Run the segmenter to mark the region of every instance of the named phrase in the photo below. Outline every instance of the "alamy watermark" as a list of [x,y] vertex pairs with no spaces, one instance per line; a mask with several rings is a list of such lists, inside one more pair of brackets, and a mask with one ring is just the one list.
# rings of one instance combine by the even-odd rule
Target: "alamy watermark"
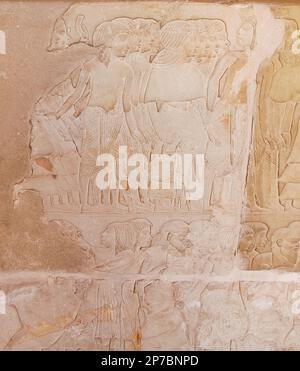
[[109,153],[99,155],[96,162],[97,166],[101,167],[96,178],[96,185],[101,190],[112,189],[130,189],[134,190],[141,189],[163,190],[172,189],[185,191],[185,196],[187,200],[199,200],[203,198],[204,190],[204,154],[182,154],[176,153],[171,155],[165,154],[152,154],[149,159],[143,153],[135,153],[128,156],[127,146],[119,146],[118,158]]

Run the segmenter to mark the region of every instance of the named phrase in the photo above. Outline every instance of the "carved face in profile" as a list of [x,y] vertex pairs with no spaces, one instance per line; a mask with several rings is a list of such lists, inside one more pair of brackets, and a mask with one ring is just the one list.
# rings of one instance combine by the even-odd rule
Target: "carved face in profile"
[[129,35],[126,33],[119,33],[121,34],[117,34],[113,39],[112,44],[112,50],[114,55],[118,57],[124,57],[128,54],[129,48]]
[[259,222],[253,222],[251,223],[245,223],[242,227],[240,235],[239,248],[240,252],[247,254],[252,251],[256,251],[258,253],[262,253],[271,251],[270,243],[267,237],[268,231],[269,231],[268,226],[263,223]]
[[197,54],[198,58],[211,58],[213,54],[213,43],[208,40],[210,39],[204,38],[200,40],[199,41],[197,47]]
[[113,249],[115,245],[115,232],[113,227],[108,227],[102,232],[101,237],[101,243],[102,247],[109,249]]
[[[281,228],[275,231],[272,236],[272,247],[273,253],[280,259],[281,256],[283,256],[288,260],[290,264],[296,264],[298,257],[300,249],[300,234],[299,230],[300,222],[292,222],[289,226],[285,228]],[[279,246],[279,251],[278,249]]]
[[276,240],[276,243],[278,246],[291,251],[298,251],[300,248],[300,237],[299,235],[295,235],[291,234],[289,235],[288,235],[284,238],[280,238]]
[[251,47],[253,41],[254,33],[254,28],[252,24],[248,22],[246,22],[240,27],[237,33],[237,39],[239,46],[243,49],[245,49]]
[[189,57],[193,57],[196,55],[197,43],[195,35],[192,32],[186,39],[184,43],[184,47],[186,55]]
[[53,33],[52,33],[50,46],[48,47],[48,51],[52,51],[65,49],[66,48],[70,45],[71,41],[70,37],[68,36],[67,29],[66,25],[63,19],[64,18],[58,18],[54,26]]
[[297,61],[297,57],[292,51],[292,42],[289,40],[286,44],[284,48],[279,52],[279,56],[280,62],[284,65],[289,66],[293,66],[297,64],[298,60]]
[[151,226],[143,228],[140,232],[139,231],[137,245],[141,248],[146,248],[150,246],[151,244],[152,239],[151,232]]
[[187,249],[192,247],[192,244],[188,237],[190,229],[188,224],[182,221],[171,221],[164,224],[159,234],[161,241],[168,241],[169,245],[174,248],[180,253],[184,253]]
[[142,38],[141,34],[137,33],[132,33],[129,38],[128,40],[129,48],[129,53],[132,53],[137,52],[140,50],[142,42]]
[[180,231],[180,230],[177,232],[173,232],[169,234],[168,239],[168,240],[172,246],[176,248],[179,252],[183,252],[187,249],[192,247],[192,243],[188,237],[188,231],[183,231],[185,230]]
[[213,57],[217,58],[223,56],[227,51],[229,49],[230,43],[226,36],[224,35],[219,35],[219,36],[215,38],[213,42],[214,48]]
[[110,49],[107,47],[103,46],[99,48],[99,58],[102,63],[107,64],[109,62],[111,53]]
[[249,252],[255,249],[255,233],[253,229],[248,225],[246,224],[242,226],[242,230],[240,235],[239,248],[241,252]]

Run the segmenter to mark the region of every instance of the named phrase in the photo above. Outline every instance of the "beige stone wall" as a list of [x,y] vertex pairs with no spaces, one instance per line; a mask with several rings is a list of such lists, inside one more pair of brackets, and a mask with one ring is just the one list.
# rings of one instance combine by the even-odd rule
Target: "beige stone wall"
[[[147,1],[61,2],[26,2],[4,1],[0,5],[0,30],[5,33],[6,45],[0,40],[0,110],[1,114],[0,159],[0,319],[3,323],[0,334],[0,349],[20,350],[300,350],[298,335],[300,286],[299,265],[300,218],[298,194],[300,154],[299,149],[299,58],[295,44],[300,26],[300,6],[258,3],[252,4]],[[153,154],[168,155],[203,154],[205,163],[204,196],[199,200],[189,200],[185,190],[133,190],[125,186],[123,190],[100,191],[96,186],[96,157],[102,153],[117,155],[120,146],[127,146],[128,154],[140,153],[150,161]]]

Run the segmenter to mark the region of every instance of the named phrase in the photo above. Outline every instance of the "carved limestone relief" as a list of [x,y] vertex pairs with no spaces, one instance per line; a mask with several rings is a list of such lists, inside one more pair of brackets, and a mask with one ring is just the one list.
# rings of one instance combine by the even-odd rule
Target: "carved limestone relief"
[[240,4],[193,1],[109,1],[25,2],[21,5],[8,0],[0,3],[0,35],[5,36],[5,53],[0,53],[0,108],[1,114],[0,163],[0,319],[5,323],[0,332],[0,350],[193,351],[222,350],[299,350],[300,312],[300,129],[300,6],[271,5],[253,2]]
[[239,250],[243,268],[256,270],[277,269],[299,271],[298,250],[299,207],[298,203],[299,183],[298,175],[299,151],[299,121],[298,82],[299,56],[293,52],[294,33],[299,29],[299,11],[296,7],[279,8],[275,7],[273,11],[276,18],[280,19],[285,24],[285,36],[281,45],[272,56],[262,64],[258,73],[253,138],[247,178],[247,193],[244,204],[243,219]]
[[[86,253],[87,268],[101,272],[147,274],[169,274],[226,273],[232,268],[236,242],[238,238],[239,222],[252,122],[252,104],[255,94],[255,82],[252,78],[261,63],[272,56],[281,40],[282,32],[281,22],[276,20],[268,7],[247,6],[242,8],[211,5],[208,12],[203,4],[181,5],[162,3],[156,9],[141,3],[118,6],[105,4],[75,4],[53,21],[50,44],[44,48],[54,57],[61,52],[67,59],[71,50],[80,50],[80,56],[74,59],[73,67],[63,76],[49,82],[49,87],[33,105],[31,116],[30,157],[31,170],[29,175],[15,185],[13,193],[15,208],[22,207],[21,194],[29,191],[34,192],[43,200],[43,216],[49,221],[59,221],[61,228],[73,228],[78,237],[77,241]],[[99,172],[103,162],[99,157],[109,159],[113,169],[119,169],[117,183],[111,175],[108,181],[118,186],[99,188]],[[190,193],[186,186],[186,174],[197,184],[204,173],[202,191],[198,198],[189,198]],[[131,170],[148,175],[144,183],[139,178],[137,187],[131,187],[130,179],[133,175],[119,173],[124,161]],[[160,173],[153,176],[153,162],[157,155],[168,160],[169,178]],[[178,181],[175,177],[180,173],[174,159],[184,160],[183,177]],[[267,42],[265,31],[271,24],[274,29],[272,45]],[[132,162],[136,155],[143,156],[143,162],[134,170]],[[200,174],[197,156],[202,156],[204,169]],[[196,159],[187,165],[186,157]]]

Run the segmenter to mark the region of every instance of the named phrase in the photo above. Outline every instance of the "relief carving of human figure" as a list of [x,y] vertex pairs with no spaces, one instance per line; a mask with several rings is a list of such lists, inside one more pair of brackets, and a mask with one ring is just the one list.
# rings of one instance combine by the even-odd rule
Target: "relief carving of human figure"
[[255,144],[252,162],[249,170],[248,201],[250,209],[277,209],[281,211],[298,206],[298,193],[297,164],[299,160],[298,148],[299,136],[298,124],[300,119],[299,100],[299,82],[297,78],[299,67],[299,58],[292,53],[292,40],[290,36],[297,26],[293,20],[286,20],[286,42],[262,68],[259,74],[259,108],[255,133]]
[[[150,247],[152,239],[151,232],[152,225],[147,219],[135,219],[131,221],[116,223],[112,223],[106,227],[104,231],[101,234],[101,246],[95,249],[96,269],[98,271],[106,272],[129,273],[139,273],[142,262],[144,253],[141,251]],[[111,255],[109,258],[103,259],[103,249],[110,251]]]
[[206,189],[207,195],[206,197],[207,207],[216,206],[221,208],[230,209],[234,207],[233,198],[233,175],[234,171],[239,171],[238,167],[240,164],[241,155],[244,147],[242,140],[247,110],[247,86],[245,82],[236,93],[232,87],[234,86],[237,73],[247,64],[248,58],[254,46],[255,38],[255,20],[247,20],[240,27],[237,32],[237,49],[229,51],[218,61],[209,82],[208,87],[209,130],[211,139],[208,144],[207,153],[207,163],[206,176],[207,182]]
[[[151,118],[164,143],[162,151],[166,153],[205,153],[208,139],[207,130],[207,86],[209,77],[213,70],[215,64],[226,52],[229,44],[225,25],[221,20],[205,20],[201,19],[196,21],[176,21],[170,22],[163,26],[160,33],[161,49],[153,61],[145,96],[147,102],[157,104],[150,106]],[[176,207],[191,209],[191,202],[181,202],[185,199],[184,192],[169,192],[168,198],[174,199]],[[172,121],[172,126],[164,124]],[[202,209],[202,200],[199,205]],[[183,83],[186,88],[182,89]]]
[[55,114],[58,119],[73,107],[75,116],[80,116],[84,127],[84,133],[80,164],[80,189],[82,210],[97,203],[107,206],[112,204],[117,208],[122,206],[119,201],[119,194],[117,190],[99,192],[98,199],[92,199],[95,195],[96,157],[102,153],[109,153],[117,138],[122,126],[126,120],[125,115],[131,108],[129,99],[129,93],[132,80],[132,70],[124,60],[127,52],[127,43],[126,36],[120,31],[116,34],[111,23],[103,23],[98,31],[98,37],[104,41],[99,47],[99,55],[86,62],[82,66],[78,83],[74,91]]
[[174,345],[178,350],[189,350],[189,346],[186,339],[186,334],[185,325],[182,320],[181,312],[176,306],[175,299],[174,284],[157,280],[155,281],[139,281],[137,284],[137,290],[140,304],[139,307],[139,318],[140,326],[143,336],[141,340],[141,350],[169,350],[174,349]]

